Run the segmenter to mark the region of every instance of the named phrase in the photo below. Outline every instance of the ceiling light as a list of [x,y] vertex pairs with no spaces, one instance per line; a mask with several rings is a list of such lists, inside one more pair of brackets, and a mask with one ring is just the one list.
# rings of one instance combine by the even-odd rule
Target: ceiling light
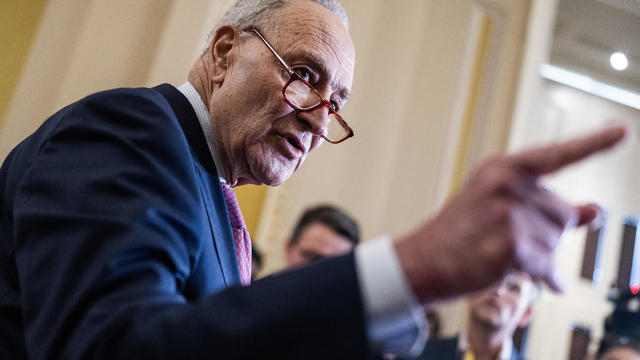
[[611,55],[610,59],[610,63],[612,67],[616,70],[621,71],[625,70],[628,66],[628,62],[627,58],[624,53],[616,52]]
[[[563,84],[624,105],[640,110],[640,94],[635,93],[596,81],[586,76],[582,75],[547,64],[543,64],[540,69],[540,74],[546,79]],[[640,242],[636,243],[640,246]],[[640,273],[638,279],[640,281]],[[637,268],[640,272],[640,267]]]

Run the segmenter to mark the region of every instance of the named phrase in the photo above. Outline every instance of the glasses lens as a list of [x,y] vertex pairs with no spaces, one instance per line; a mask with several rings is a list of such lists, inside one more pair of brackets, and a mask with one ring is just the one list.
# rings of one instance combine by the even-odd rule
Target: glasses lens
[[[298,79],[293,81],[287,85],[284,92],[285,96],[289,102],[300,110],[306,110],[315,108],[322,103],[322,99],[315,91],[302,81]],[[335,113],[328,114],[329,119],[327,129],[325,136],[332,142],[338,142],[349,136],[349,130],[341,124]]]
[[326,137],[331,141],[336,142],[342,140],[348,136],[349,132],[340,122],[337,117],[335,113],[331,113],[329,116],[329,120]]
[[322,102],[321,98],[307,85],[303,81],[299,80],[295,80],[286,87],[285,91],[285,95],[289,101],[295,106],[303,110],[312,108],[316,106]]

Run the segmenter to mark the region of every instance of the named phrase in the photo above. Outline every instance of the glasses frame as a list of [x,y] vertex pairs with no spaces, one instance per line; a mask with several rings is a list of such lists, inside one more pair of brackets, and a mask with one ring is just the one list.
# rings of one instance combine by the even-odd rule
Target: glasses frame
[[[300,77],[284,60],[264,37],[257,29],[252,27],[246,30],[257,35],[277,59],[286,70],[290,76],[289,79],[282,89],[282,93],[285,100],[290,106],[299,111],[311,111],[317,109],[318,107],[325,106],[329,110],[329,114],[333,114],[338,122],[346,131],[346,135],[342,138],[335,141],[330,139],[324,135],[320,135],[324,140],[332,144],[337,144],[342,142],[349,138],[354,136],[354,132],[350,126],[344,120],[333,107],[330,102],[323,98],[321,94],[307,81]],[[288,98],[286,94],[286,91],[290,84],[297,80],[300,80],[316,94],[321,101],[317,104],[308,108],[300,107],[292,103]]]

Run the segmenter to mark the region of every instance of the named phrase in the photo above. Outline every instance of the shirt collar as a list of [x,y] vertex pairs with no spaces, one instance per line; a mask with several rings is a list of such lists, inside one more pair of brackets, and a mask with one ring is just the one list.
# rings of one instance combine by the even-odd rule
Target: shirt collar
[[216,146],[214,136],[215,130],[215,126],[211,120],[210,112],[197,91],[190,82],[187,81],[177,88],[187,99],[193,108],[197,116],[199,122],[202,129],[211,155],[218,173],[222,179],[226,179],[225,169],[222,163],[219,152]]
[[[513,343],[511,338],[504,341],[501,347],[497,360],[510,360],[511,358],[513,347]],[[468,334],[466,329],[463,329],[460,333],[457,346],[459,352],[464,353],[469,349]]]

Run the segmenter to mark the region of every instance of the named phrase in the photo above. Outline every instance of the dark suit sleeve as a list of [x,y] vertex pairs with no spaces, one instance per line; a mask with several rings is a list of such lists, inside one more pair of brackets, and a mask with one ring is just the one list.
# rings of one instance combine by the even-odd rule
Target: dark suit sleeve
[[462,357],[458,350],[458,337],[453,338],[445,338],[429,340],[426,345],[424,350],[422,354],[414,360],[456,360]]
[[365,357],[364,323],[359,296],[353,254],[322,263],[314,267],[260,281],[249,287],[232,288],[194,302],[187,301],[181,292],[195,263],[202,254],[199,236],[207,225],[187,145],[167,103],[154,92],[121,90],[92,96],[67,109],[50,128],[45,140],[26,148],[33,153],[29,168],[17,191],[14,204],[16,257],[22,301],[26,343],[30,359],[202,358],[211,359],[243,359],[256,358],[311,359],[315,358],[356,359]]

